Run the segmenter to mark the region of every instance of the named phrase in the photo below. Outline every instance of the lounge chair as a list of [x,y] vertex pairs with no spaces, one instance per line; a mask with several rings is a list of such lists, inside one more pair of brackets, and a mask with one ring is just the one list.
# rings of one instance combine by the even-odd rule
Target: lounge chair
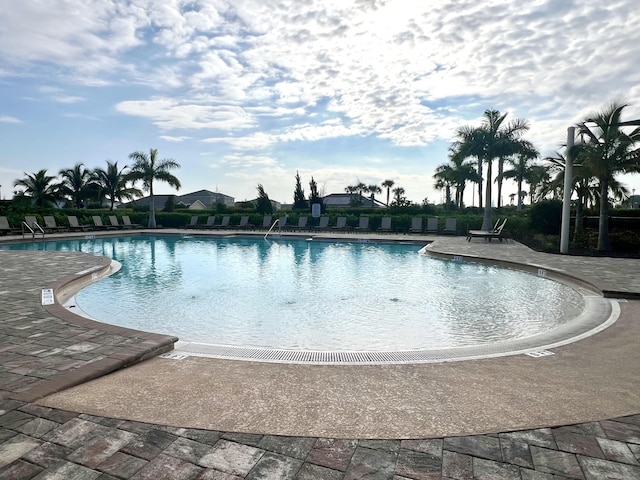
[[412,233],[422,233],[423,229],[423,218],[421,217],[413,217],[412,220],[409,232]]
[[185,229],[194,228],[198,228],[198,218],[200,218],[196,215],[193,215],[191,218],[189,223],[184,227]]
[[21,233],[21,229],[19,229],[11,227],[6,216],[0,216],[0,234],[4,235],[7,234],[17,234]]
[[210,215],[212,216],[208,216],[206,223],[203,225],[199,225],[198,228],[205,229],[212,229],[216,227],[215,223],[215,219],[216,219],[215,215]]
[[223,216],[223,217],[220,224],[217,226],[212,227],[214,228],[219,228],[223,229],[231,227],[230,226],[230,216]]
[[249,223],[249,216],[242,216],[236,228],[245,230],[252,229],[254,228],[253,224]]
[[445,229],[444,227],[443,233],[456,235],[457,233],[457,222],[456,218],[448,218],[446,219],[445,220]]
[[288,216],[286,215],[278,218],[278,222],[277,226],[279,230],[283,230],[287,229]]
[[392,220],[391,217],[382,217],[381,221],[380,226],[377,231],[384,232],[392,232],[391,223]]
[[112,230],[116,228],[110,225],[105,225],[102,220],[101,216],[97,215],[93,215],[92,218],[94,225],[94,229],[97,230]]
[[359,218],[359,222],[357,226],[355,228],[356,231],[369,231],[369,217],[365,216]]
[[272,216],[270,215],[266,215],[263,217],[263,221],[261,227],[263,229],[268,229],[271,227],[272,223]]
[[108,216],[110,223],[111,226],[117,229],[123,229],[124,227],[124,225],[119,223],[119,222],[116,216],[115,215],[112,215]]
[[505,225],[507,221],[506,217],[501,224],[498,219],[492,230],[469,230],[467,237],[467,241],[471,241],[472,238],[483,238],[487,241],[491,241],[493,238],[497,238],[501,243],[504,237],[502,232]]
[[438,231],[438,218],[436,217],[431,217],[427,219],[427,223],[425,231],[427,233],[437,233]]
[[347,228],[347,218],[345,217],[338,217],[336,220],[336,225],[331,229],[338,230],[346,230]]
[[72,215],[68,215],[67,217],[71,232],[72,231],[88,231],[92,229],[91,225],[86,224],[79,224],[77,217]]
[[69,229],[66,227],[57,225],[55,218],[56,217],[49,215],[51,216],[43,216],[44,222],[45,223],[44,228],[48,233],[57,232],[61,232],[66,231]]
[[298,218],[298,222],[296,226],[291,226],[292,229],[297,230],[303,230],[307,228],[308,217],[306,216],[302,216]]
[[124,228],[142,228],[142,224],[132,223],[129,216],[128,215],[124,215],[122,216],[123,224]]
[[324,230],[328,229],[329,221],[329,217],[325,216],[321,216],[319,220],[318,225],[314,227],[315,229],[320,230]]

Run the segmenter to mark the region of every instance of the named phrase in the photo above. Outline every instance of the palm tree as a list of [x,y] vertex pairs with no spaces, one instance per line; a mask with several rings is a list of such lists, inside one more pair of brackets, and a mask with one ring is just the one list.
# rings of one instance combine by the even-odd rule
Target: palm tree
[[621,116],[626,104],[614,102],[602,111],[594,113],[578,124],[578,132],[585,141],[576,145],[571,153],[580,162],[584,163],[599,181],[600,204],[598,238],[597,251],[610,251],[608,222],[609,202],[609,190],[616,174],[623,173],[640,173],[640,150],[635,146],[640,140],[640,127],[636,127],[629,135],[621,130]]
[[118,162],[113,162],[107,161],[107,169],[96,168],[92,173],[93,183],[98,186],[99,192],[99,196],[101,199],[106,197],[110,202],[110,210],[113,210],[115,201],[129,200],[142,195],[142,191],[137,188],[128,185],[130,181],[126,169],[129,168],[125,165],[122,169],[118,169]]
[[388,179],[383,182],[382,181],[381,187],[386,188],[387,198],[386,205],[389,206],[391,188],[393,187],[395,183],[393,180]]
[[367,186],[365,191],[369,193],[370,195],[371,203],[371,207],[375,207],[375,194],[378,194],[382,192],[381,187],[375,184],[374,184]]
[[442,164],[436,168],[436,172],[433,176],[434,179],[436,179],[434,186],[436,190],[445,190],[445,207],[448,208],[451,203],[451,190],[455,184],[454,178],[453,169],[450,164]]
[[52,204],[61,197],[60,192],[60,184],[53,182],[57,177],[48,175],[45,168],[33,174],[28,174],[25,172],[26,177],[22,179],[18,179],[14,181],[14,186],[24,187],[25,191],[24,193],[30,197],[35,205],[40,206],[46,206]]
[[87,198],[90,192],[91,174],[89,170],[85,169],[83,163],[78,163],[72,168],[60,170],[59,174],[62,179],[62,181],[60,185],[62,194],[70,197],[73,203],[76,208],[81,208],[83,204],[83,200]]
[[517,208],[518,212],[522,210],[522,183],[528,180],[531,175],[531,167],[533,166],[528,163],[538,157],[538,153],[535,149],[530,151],[524,151],[518,154],[516,158],[512,157],[508,157],[507,161],[511,164],[513,168],[499,173],[498,178],[501,180],[507,178],[514,179],[517,184],[517,195],[518,199]]
[[409,204],[409,203],[404,195],[406,190],[402,187],[397,187],[392,190],[394,194],[394,198],[392,204],[392,205],[399,206],[404,206]]
[[492,190],[492,166],[493,160],[514,155],[527,149],[533,149],[532,145],[521,137],[529,128],[528,121],[516,119],[503,126],[507,114],[501,114],[496,110],[485,110],[481,127],[473,127],[467,126],[458,129],[457,134],[458,139],[453,143],[451,148],[453,155],[459,159],[474,157],[478,160],[478,173],[482,174],[482,165],[486,162],[487,172],[487,178],[485,190],[485,199],[482,229],[489,230],[492,226],[492,211],[491,206]]
[[158,159],[158,153],[157,149],[150,149],[149,154],[139,151],[133,152],[128,156],[135,162],[127,178],[135,182],[139,180],[143,182],[143,190],[148,190],[150,198],[150,211],[148,228],[156,228],[155,207],[153,186],[154,180],[162,181],[179,190],[181,188],[181,184],[177,177],[170,173],[170,170],[181,167],[174,159]]

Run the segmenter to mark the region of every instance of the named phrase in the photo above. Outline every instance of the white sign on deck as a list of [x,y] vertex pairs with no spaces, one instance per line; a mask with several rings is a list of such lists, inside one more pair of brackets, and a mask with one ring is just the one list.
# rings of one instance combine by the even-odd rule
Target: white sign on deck
[[50,288],[48,289],[42,289],[41,299],[42,305],[53,305],[55,302],[53,291],[54,290]]

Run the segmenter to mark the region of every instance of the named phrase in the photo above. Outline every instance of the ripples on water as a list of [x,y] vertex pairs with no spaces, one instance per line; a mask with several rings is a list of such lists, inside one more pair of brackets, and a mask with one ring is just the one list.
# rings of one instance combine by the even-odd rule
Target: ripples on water
[[129,237],[34,244],[30,247],[90,252],[109,256],[123,263],[121,271],[82,290],[76,297],[79,307],[93,317],[107,322],[143,330],[176,335],[186,341],[243,346],[319,350],[386,350],[431,349],[476,345],[529,336],[549,330],[580,313],[583,307],[582,296],[569,287],[522,272],[474,264],[433,259],[419,253],[416,245],[362,243],[332,243],[298,240],[227,239],[164,237]]

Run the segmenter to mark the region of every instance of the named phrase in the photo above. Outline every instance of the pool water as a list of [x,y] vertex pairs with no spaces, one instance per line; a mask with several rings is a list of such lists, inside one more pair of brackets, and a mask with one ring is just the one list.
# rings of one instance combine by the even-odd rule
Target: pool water
[[22,248],[88,252],[108,256],[122,263],[122,269],[117,273],[83,289],[76,296],[77,306],[88,315],[105,322],[152,332],[176,335],[183,341],[236,346],[303,350],[364,351],[429,350],[481,345],[527,337],[551,330],[579,314],[585,306],[582,296],[568,286],[521,272],[476,264],[440,260],[418,253],[420,246],[408,244],[348,243],[280,239],[276,241],[242,238],[131,236],[25,244]]

